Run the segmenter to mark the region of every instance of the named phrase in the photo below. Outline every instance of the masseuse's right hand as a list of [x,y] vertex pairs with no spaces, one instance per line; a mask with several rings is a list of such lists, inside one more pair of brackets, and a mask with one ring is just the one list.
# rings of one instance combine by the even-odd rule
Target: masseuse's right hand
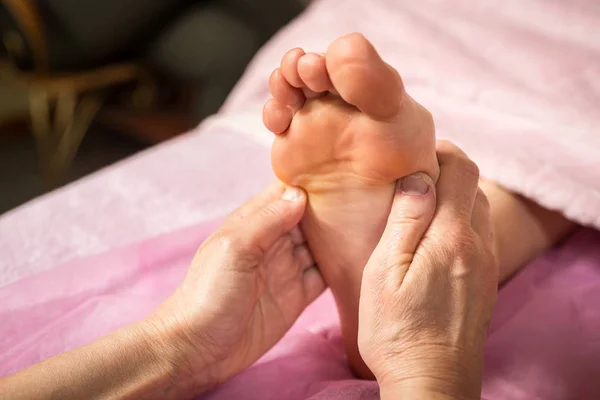
[[431,398],[480,398],[483,363],[483,346],[496,297],[498,269],[492,250],[492,237],[489,208],[486,198],[478,188],[478,169],[459,148],[447,142],[439,142],[438,152],[441,174],[436,188],[426,176],[417,174],[399,181],[391,213],[383,236],[364,270],[360,301],[359,332],[359,349],[364,360],[378,380],[382,397]]

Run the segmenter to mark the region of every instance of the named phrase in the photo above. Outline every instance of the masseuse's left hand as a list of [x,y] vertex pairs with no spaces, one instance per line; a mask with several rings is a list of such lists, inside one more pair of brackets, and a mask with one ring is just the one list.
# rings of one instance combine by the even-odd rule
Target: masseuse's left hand
[[178,343],[188,355],[182,365],[190,366],[185,374],[199,379],[195,387],[205,387],[220,383],[251,365],[276,343],[292,325],[303,310],[324,291],[325,285],[297,225],[303,215],[307,198],[303,191],[275,183],[231,215],[214,234],[207,239],[197,252],[185,280],[172,296],[152,317],[166,327],[168,332],[178,332],[183,341]]
[[278,341],[291,326],[307,305],[323,292],[325,284],[310,254],[297,224],[301,220],[306,204],[306,195],[298,189],[287,189],[281,184],[274,184],[230,216],[214,234],[207,239],[198,251],[184,281],[170,298],[149,317],[120,329],[87,345],[59,355],[0,380],[0,398],[39,399],[104,399],[108,398],[169,399],[192,398],[220,383],[252,364]]

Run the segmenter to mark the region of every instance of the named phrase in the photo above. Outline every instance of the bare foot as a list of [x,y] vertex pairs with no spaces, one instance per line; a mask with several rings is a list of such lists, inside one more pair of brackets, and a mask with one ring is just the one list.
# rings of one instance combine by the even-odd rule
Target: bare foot
[[300,49],[292,49],[284,56],[280,67],[272,73],[269,84],[273,98],[265,105],[263,116],[266,127],[277,135],[272,148],[272,166],[279,179],[288,184],[303,187],[308,193],[309,205],[302,227],[317,262],[335,297],[341,320],[344,343],[350,364],[360,377],[372,377],[359,355],[356,342],[358,326],[358,302],[363,268],[380,238],[389,213],[396,180],[412,173],[424,172],[437,181],[439,169],[435,153],[435,135],[431,115],[405,92],[399,73],[381,59],[372,45],[361,34],[351,34],[334,40],[324,55],[305,53]]

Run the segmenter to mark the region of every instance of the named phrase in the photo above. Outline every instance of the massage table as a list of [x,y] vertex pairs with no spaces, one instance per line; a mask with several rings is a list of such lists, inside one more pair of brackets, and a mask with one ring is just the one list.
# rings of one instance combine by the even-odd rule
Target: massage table
[[[220,112],[186,135],[146,151],[32,201],[0,217],[0,377],[90,341],[149,314],[179,284],[196,249],[226,215],[274,179],[269,160],[270,134],[262,127],[260,107],[268,97],[267,77],[288,48],[299,47],[322,53],[334,38],[355,31],[363,32],[376,46],[385,60],[399,70],[409,93],[433,112],[438,136],[455,141],[479,164],[482,175],[565,215],[582,225],[574,234],[526,267],[501,288],[487,343],[482,397],[490,399],[600,399],[600,232],[600,99],[600,3],[591,0],[557,1],[468,1],[318,0],[270,41],[255,58]],[[354,379],[344,358],[337,315],[331,294],[327,291],[307,309],[283,340],[253,366],[201,398],[216,399],[378,399],[377,383]]]

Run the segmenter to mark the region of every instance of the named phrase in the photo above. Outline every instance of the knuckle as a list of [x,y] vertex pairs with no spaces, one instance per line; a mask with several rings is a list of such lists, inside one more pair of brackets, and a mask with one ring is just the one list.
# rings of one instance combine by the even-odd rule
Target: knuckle
[[463,234],[458,242],[457,247],[457,253],[463,257],[461,258],[471,258],[473,254],[477,252],[479,245],[476,235],[471,231],[469,233]]
[[290,235],[284,235],[266,252],[272,252],[279,255],[284,254],[300,254],[300,247],[296,248],[291,239]]
[[484,211],[489,212],[491,208],[489,200],[487,196],[481,188],[478,188],[477,197],[476,196],[476,201],[478,204]]
[[224,266],[235,266],[236,268],[240,266],[253,266],[258,262],[262,254],[259,248],[255,246],[243,236],[233,232],[226,232],[218,235],[216,238],[218,249],[220,264]]
[[235,255],[243,252],[244,242],[242,238],[238,234],[228,231],[223,232],[219,232],[216,236],[216,240],[218,244],[219,248],[223,254],[231,255]]
[[457,164],[463,176],[470,178],[476,182],[479,180],[480,175],[480,171],[478,165],[466,156],[464,157],[457,158]]
[[475,177],[478,181],[480,174],[479,168],[476,163],[471,160],[464,151],[451,142],[444,140],[437,141],[436,147],[440,164],[446,168],[450,167],[458,171],[464,176],[469,177]]
[[499,263],[497,258],[494,252],[491,248],[484,248],[482,257],[485,261],[485,263],[494,279],[494,284],[497,284],[499,275]]
[[260,209],[260,214],[261,218],[265,219],[276,218],[280,218],[282,217],[282,213],[280,209],[274,205],[278,203],[272,203]]
[[[291,235],[287,234],[283,236],[282,237],[282,251],[287,251],[285,252],[291,251],[295,248],[295,244],[293,242]],[[301,248],[303,247],[299,247],[299,249]]]
[[474,232],[471,234],[463,237],[460,241],[455,244],[454,251],[454,272],[455,276],[463,277],[467,276],[476,271],[476,275],[479,283],[485,286],[496,286],[498,282],[499,269],[497,260],[491,249],[483,245]]
[[407,269],[412,262],[414,257],[413,253],[400,252],[392,246],[386,246],[378,253],[376,257],[370,260],[367,264],[363,272],[363,280],[373,293],[377,293],[381,294],[386,293],[395,293],[402,282],[402,276],[398,275],[399,271]]
[[390,215],[388,223],[392,224],[393,230],[393,234],[396,235],[405,234],[406,230],[411,228],[415,226],[419,226],[423,224],[425,216],[423,212],[416,212],[410,213],[411,210],[402,209],[401,212]]
[[293,244],[289,249],[289,251],[293,251],[294,254],[297,259],[304,265],[310,265],[314,264],[314,261],[311,253],[307,247],[305,246],[293,247]]
[[439,153],[448,154],[456,153],[461,151],[454,143],[448,140],[442,139],[443,140],[438,140],[436,144],[436,148]]
[[448,239],[447,241],[456,256],[462,256],[466,254],[471,253],[477,248],[477,239],[475,234],[470,225],[461,219],[457,219],[453,224],[452,228],[450,228],[447,235]]

